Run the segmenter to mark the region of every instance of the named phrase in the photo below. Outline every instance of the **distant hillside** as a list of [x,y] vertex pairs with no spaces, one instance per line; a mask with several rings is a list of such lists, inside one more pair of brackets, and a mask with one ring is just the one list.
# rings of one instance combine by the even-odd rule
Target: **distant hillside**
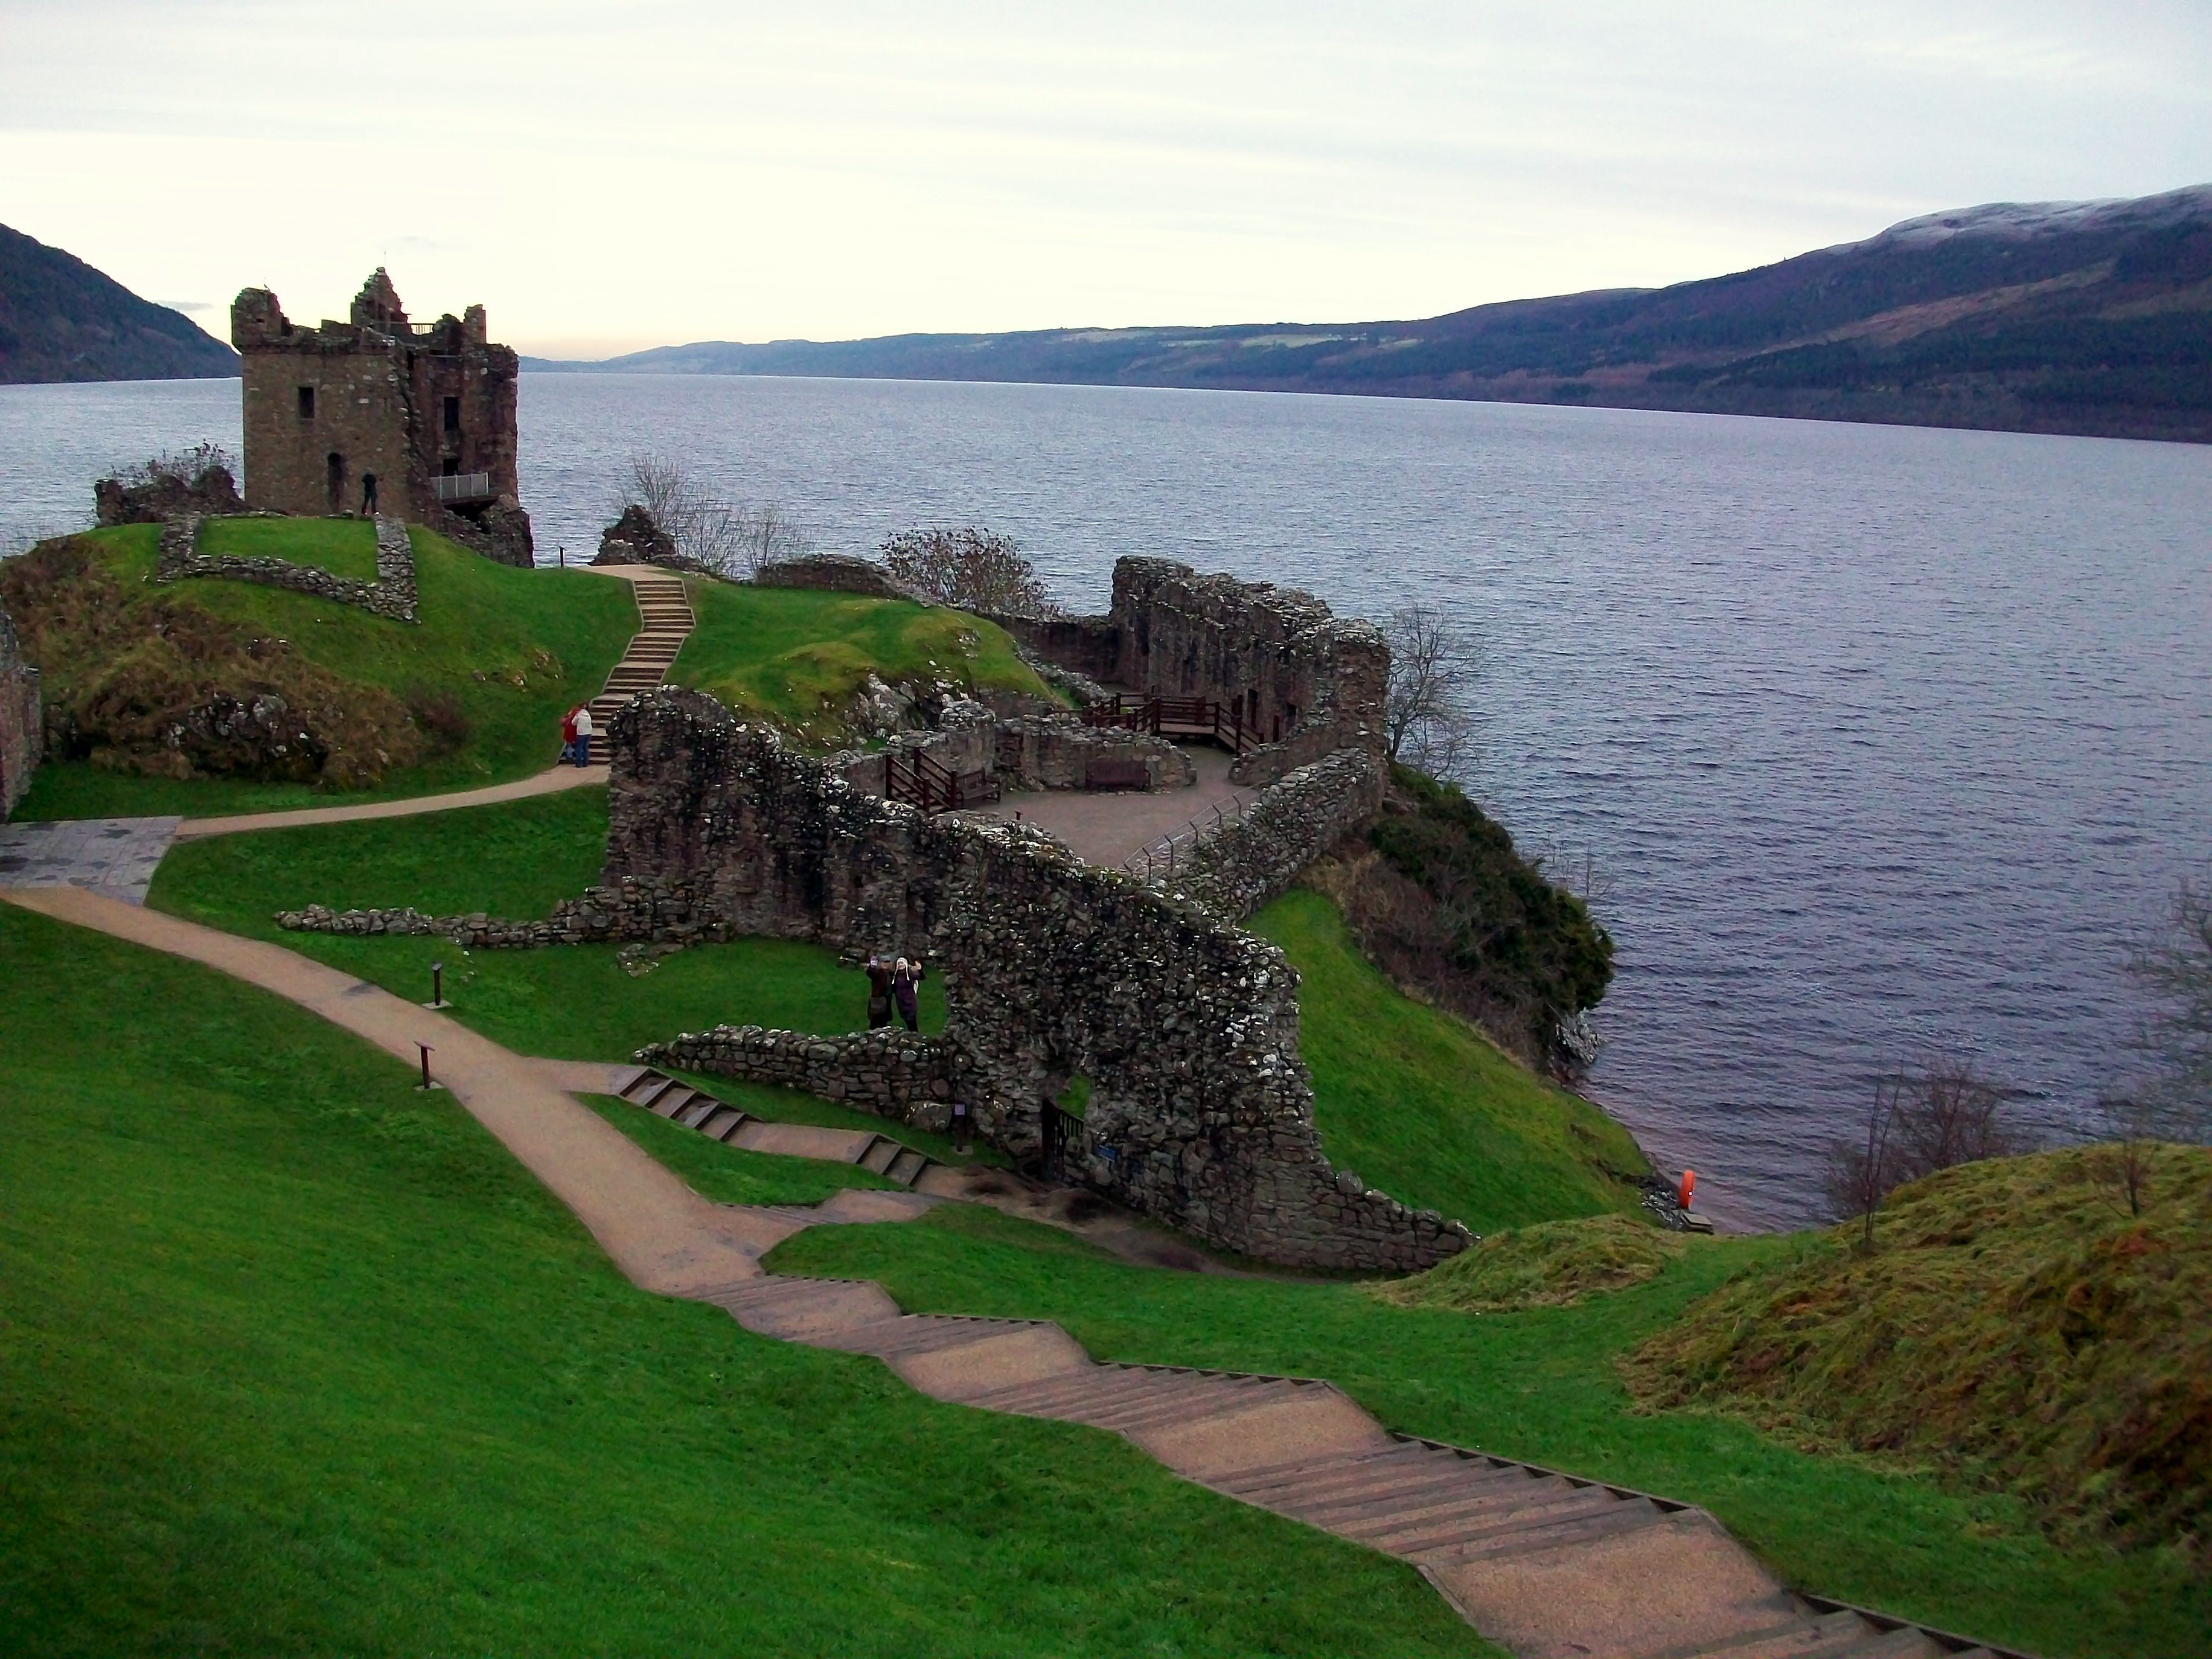
[[68,381],[229,377],[240,373],[237,354],[176,310],[145,301],[70,254],[0,225],[0,384]]
[[1413,322],[1044,331],[998,335],[911,335],[842,343],[693,343],[585,364],[525,359],[525,368],[1036,381],[1317,392],[1589,404],[2212,441],[2212,185],[2136,200],[1987,206],[1907,221],[1867,240],[1819,250],[1761,269],[1656,289],[1618,289],[1496,304]]

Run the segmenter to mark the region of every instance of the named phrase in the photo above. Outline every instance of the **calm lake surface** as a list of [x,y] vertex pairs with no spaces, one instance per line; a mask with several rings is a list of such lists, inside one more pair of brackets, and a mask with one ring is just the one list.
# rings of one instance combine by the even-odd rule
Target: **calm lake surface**
[[[1345,612],[1377,615],[1415,598],[1441,604],[1485,644],[1482,757],[1467,781],[1482,802],[1577,886],[1593,872],[1598,911],[1620,942],[1619,978],[1598,1018],[1608,1044],[1589,1085],[1669,1169],[1693,1163],[1710,1208],[1740,1224],[1795,1224],[1817,1214],[1820,1156],[1891,1065],[1939,1054],[1970,1054],[2021,1091],[2022,1115],[2055,1133],[2078,1122],[2118,1066],[2137,1012],[2120,964],[2184,873],[2212,866],[2212,449],[2177,446],[1633,412],[1232,393],[800,380],[532,375],[522,382],[524,488],[544,553],[589,556],[626,456],[648,449],[684,459],[733,497],[783,502],[829,547],[860,551],[908,524],[977,520],[1018,535],[1067,605],[1103,609],[1115,558],[1142,552],[1312,589]],[[96,472],[163,446],[239,440],[236,381],[0,389],[0,545],[83,521]]]

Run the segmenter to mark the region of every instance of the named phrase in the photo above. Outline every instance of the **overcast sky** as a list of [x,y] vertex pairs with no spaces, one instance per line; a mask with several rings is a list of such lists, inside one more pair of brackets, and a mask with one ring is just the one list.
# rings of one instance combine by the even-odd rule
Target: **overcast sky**
[[418,316],[484,301],[497,336],[526,350],[583,356],[700,338],[847,337],[896,331],[1422,316],[1492,300],[1715,275],[1869,234],[1906,216],[1987,201],[2132,196],[2212,180],[2212,0],[1781,4],[1773,0],[1619,3],[989,5],[831,3],[193,3],[191,0],[0,0],[0,222],[78,254],[149,298],[186,304],[218,335],[238,287],[270,285],[297,319],[338,313],[368,269],[385,263]]

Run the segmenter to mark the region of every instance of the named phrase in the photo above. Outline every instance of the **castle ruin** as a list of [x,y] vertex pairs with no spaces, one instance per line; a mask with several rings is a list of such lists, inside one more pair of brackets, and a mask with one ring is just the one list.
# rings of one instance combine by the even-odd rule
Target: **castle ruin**
[[365,283],[345,323],[327,319],[313,328],[290,323],[270,290],[244,289],[233,302],[232,340],[242,358],[245,501],[248,508],[304,516],[398,514],[453,538],[501,562],[526,567],[533,562],[530,524],[519,502],[517,417],[518,358],[513,349],[489,342],[482,306],[426,324],[411,322],[386,272],[380,267]]

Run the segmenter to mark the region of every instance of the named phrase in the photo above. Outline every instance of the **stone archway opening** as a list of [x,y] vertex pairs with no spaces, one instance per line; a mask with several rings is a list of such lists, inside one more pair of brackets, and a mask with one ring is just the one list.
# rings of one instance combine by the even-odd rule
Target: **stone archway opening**
[[328,512],[334,515],[345,511],[346,462],[342,453],[333,451],[327,455],[325,471],[326,498]]

